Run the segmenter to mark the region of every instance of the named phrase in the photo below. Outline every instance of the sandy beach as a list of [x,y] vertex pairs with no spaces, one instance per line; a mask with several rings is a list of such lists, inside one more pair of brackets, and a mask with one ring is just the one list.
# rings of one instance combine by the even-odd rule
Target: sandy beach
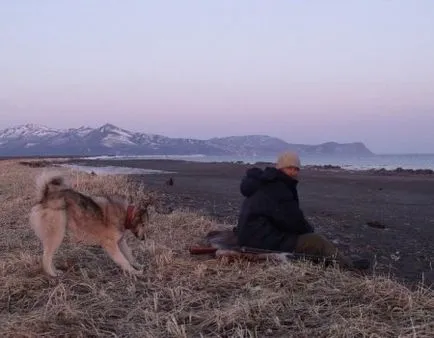
[[[299,192],[302,209],[317,231],[326,235],[340,248],[349,254],[373,258],[377,272],[389,274],[401,280],[410,281],[420,281],[424,276],[432,276],[432,265],[434,261],[434,247],[431,243],[434,239],[434,175],[417,175],[405,173],[377,173],[364,171],[356,172],[332,169],[311,169],[302,170],[299,186]],[[107,165],[170,171],[175,173],[165,174],[132,175],[131,179],[145,185],[146,189],[156,192],[161,196],[161,211],[166,212],[181,208],[198,211],[211,216],[221,222],[235,225],[242,200],[239,190],[239,183],[246,169],[253,165],[226,163],[205,163],[171,160],[74,160],[74,163],[96,166],[103,166]],[[171,176],[174,182],[173,187],[165,184]]]

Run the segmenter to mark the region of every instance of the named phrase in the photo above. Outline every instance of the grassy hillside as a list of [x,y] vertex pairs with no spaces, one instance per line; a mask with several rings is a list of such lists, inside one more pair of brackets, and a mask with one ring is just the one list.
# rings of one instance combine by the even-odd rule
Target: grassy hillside
[[[378,276],[360,277],[333,268],[323,269],[305,262],[271,263],[229,262],[222,260],[192,257],[186,249],[189,244],[199,240],[206,232],[219,226],[210,219],[192,212],[179,210],[167,216],[153,212],[146,242],[140,244],[130,235],[129,241],[139,262],[145,264],[143,275],[135,278],[123,274],[99,247],[75,246],[68,237],[55,256],[55,265],[66,272],[61,278],[50,278],[43,274],[39,262],[40,244],[29,228],[27,219],[29,210],[34,200],[34,179],[42,169],[23,166],[13,161],[0,161],[0,296],[0,337],[50,337],[67,335],[73,337],[105,336],[139,337],[329,337],[429,337],[434,331],[434,291],[422,288],[412,290],[385,277]],[[130,185],[124,176],[106,177],[74,173],[64,169],[72,185],[86,193],[114,193],[140,197],[146,193],[142,188]]]

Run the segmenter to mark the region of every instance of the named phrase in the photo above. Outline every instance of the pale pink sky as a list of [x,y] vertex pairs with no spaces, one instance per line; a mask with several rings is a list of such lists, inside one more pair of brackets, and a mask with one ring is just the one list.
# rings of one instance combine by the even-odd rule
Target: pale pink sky
[[97,126],[108,122],[130,130],[174,136],[206,138],[217,136],[252,134],[268,134],[296,143],[318,143],[332,140],[340,142],[362,141],[375,152],[434,152],[434,1],[387,1],[369,0],[353,3],[342,1],[218,1],[84,1],[62,2],[47,0],[42,2],[9,1],[3,4],[0,15],[0,129],[29,122],[60,128],[84,126]]

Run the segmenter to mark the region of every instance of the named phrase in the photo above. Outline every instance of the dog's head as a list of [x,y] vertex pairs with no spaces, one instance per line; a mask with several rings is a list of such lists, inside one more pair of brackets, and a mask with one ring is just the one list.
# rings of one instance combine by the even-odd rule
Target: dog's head
[[133,207],[132,216],[126,216],[130,218],[128,222],[127,227],[139,240],[144,240],[145,238],[145,234],[146,226],[149,222],[149,214],[147,206],[136,206],[138,207]]
[[127,224],[128,222],[127,228],[140,240],[144,240],[145,238],[146,227],[149,223],[150,219],[150,215],[149,210],[151,205],[153,205],[156,201],[152,198],[148,198],[145,200],[140,200],[136,202],[138,202],[135,206],[131,205],[128,209],[127,214]]

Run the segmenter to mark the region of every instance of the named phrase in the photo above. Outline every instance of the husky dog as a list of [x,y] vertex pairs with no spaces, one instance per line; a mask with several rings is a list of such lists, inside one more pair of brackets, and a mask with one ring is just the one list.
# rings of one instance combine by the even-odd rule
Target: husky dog
[[42,265],[45,272],[51,276],[59,276],[62,272],[55,269],[52,263],[53,256],[63,240],[68,227],[78,242],[93,245],[101,245],[114,262],[120,266],[123,270],[132,274],[140,274],[140,266],[135,262],[132,252],[126,242],[125,235],[126,230],[130,230],[140,241],[145,239],[145,226],[149,220],[148,207],[149,203],[144,203],[140,206],[130,205],[126,199],[118,197],[87,196],[75,190],[65,183],[64,179],[59,173],[44,173],[36,180],[36,187],[37,203],[31,208],[29,220],[31,227],[42,243],[43,248]]

